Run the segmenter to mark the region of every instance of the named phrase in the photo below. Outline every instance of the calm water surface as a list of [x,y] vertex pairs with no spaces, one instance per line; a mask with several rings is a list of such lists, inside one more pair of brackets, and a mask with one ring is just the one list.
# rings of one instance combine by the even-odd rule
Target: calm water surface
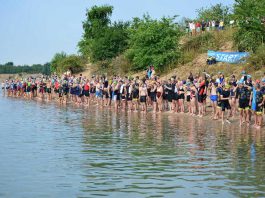
[[71,106],[67,107],[61,107],[56,104],[51,104],[0,97],[0,197],[23,197],[27,198],[36,197],[100,197],[104,196],[113,197],[217,197],[265,197],[265,131],[245,128],[239,129],[238,124],[225,125],[223,128],[220,123],[183,116],[167,114],[157,115],[148,114],[147,117],[137,113],[115,113],[108,110],[102,110],[94,108],[85,110]]

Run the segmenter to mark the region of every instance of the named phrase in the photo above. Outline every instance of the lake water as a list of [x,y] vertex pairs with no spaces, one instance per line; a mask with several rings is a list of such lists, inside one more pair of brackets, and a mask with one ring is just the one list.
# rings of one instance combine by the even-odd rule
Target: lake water
[[72,106],[64,107],[54,103],[50,104],[34,101],[26,101],[19,99],[0,97],[0,197],[24,198],[57,197],[100,197],[104,196],[113,197],[216,197],[265,197],[265,129],[259,131],[244,127],[240,130],[238,123],[222,126],[220,122],[214,122],[191,117],[184,115],[164,114],[158,115],[148,114],[147,116],[136,113],[120,113],[116,114],[106,109],[91,108],[86,110]]

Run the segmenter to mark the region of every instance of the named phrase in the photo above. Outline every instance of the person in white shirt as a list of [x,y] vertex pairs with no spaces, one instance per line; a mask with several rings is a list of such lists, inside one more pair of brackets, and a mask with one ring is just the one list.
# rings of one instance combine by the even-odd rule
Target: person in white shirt
[[213,19],[212,24],[212,30],[215,30],[215,21]]
[[192,36],[195,36],[196,34],[196,30],[195,23],[193,22],[190,23],[190,27],[192,34]]

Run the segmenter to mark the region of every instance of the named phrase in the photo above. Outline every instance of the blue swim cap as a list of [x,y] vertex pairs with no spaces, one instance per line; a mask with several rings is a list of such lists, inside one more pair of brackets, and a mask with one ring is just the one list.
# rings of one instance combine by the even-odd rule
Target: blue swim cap
[[239,80],[237,84],[243,84],[245,82],[242,80],[243,79]]

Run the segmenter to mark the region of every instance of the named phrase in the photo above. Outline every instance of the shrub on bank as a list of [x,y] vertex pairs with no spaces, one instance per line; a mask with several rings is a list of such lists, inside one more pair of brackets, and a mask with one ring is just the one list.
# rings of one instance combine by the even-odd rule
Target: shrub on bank
[[56,53],[51,62],[51,68],[52,72],[57,72],[55,73],[61,74],[67,71],[67,70],[71,70],[73,73],[77,73],[83,71],[86,63],[86,59],[84,57],[76,55],[66,55],[66,53],[62,52],[60,53]]

